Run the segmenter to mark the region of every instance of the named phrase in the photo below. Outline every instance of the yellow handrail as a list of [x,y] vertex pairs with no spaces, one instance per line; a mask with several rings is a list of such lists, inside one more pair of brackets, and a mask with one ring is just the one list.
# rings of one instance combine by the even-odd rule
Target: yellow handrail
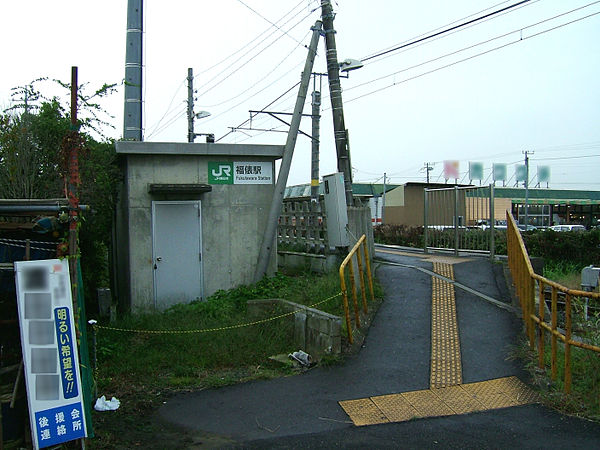
[[[565,348],[564,389],[566,393],[570,393],[572,380],[571,365],[571,347],[574,346],[600,353],[600,347],[588,344],[572,339],[572,297],[585,297],[593,299],[600,299],[600,293],[595,293],[571,289],[550,280],[534,272],[520,232],[511,213],[507,212],[507,249],[509,265],[512,277],[521,306],[531,349],[535,350],[536,325],[537,327],[537,339],[538,365],[542,370],[545,366],[545,339],[544,332],[548,331],[551,335],[551,375],[553,380],[557,378],[557,350],[558,340],[563,341]],[[557,321],[557,299],[559,291],[564,293],[566,301],[565,308],[565,329],[563,334],[558,328]],[[545,286],[551,287],[551,300],[550,323],[545,322]],[[536,281],[538,285],[538,312],[535,311],[535,285]]]
[[339,267],[340,282],[346,323],[349,343],[353,344],[352,326],[348,302],[348,292],[345,279],[345,267],[349,266],[349,279],[351,287],[355,321],[357,328],[361,327],[357,296],[354,269],[352,262],[353,255],[356,255],[362,299],[363,310],[366,315],[368,311],[366,292],[361,254],[359,250],[362,244],[365,261],[366,273],[372,301],[374,300],[374,293],[372,277],[370,265],[369,254],[367,247],[366,235],[363,234],[348,254]]

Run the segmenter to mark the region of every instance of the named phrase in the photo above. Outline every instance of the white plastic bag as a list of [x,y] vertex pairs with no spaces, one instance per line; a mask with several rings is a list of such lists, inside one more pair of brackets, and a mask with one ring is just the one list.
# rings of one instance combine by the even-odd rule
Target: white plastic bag
[[102,397],[98,398],[93,408],[98,411],[107,411],[114,410],[118,409],[120,405],[120,401],[114,397],[110,398],[112,399],[107,401],[104,395]]

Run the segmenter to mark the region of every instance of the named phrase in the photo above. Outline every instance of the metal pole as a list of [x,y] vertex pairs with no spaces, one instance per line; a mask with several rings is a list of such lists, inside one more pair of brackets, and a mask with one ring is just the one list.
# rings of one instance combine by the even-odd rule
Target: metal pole
[[526,170],[525,191],[525,231],[527,231],[528,219],[528,202],[529,194],[528,187],[529,181],[528,183],[529,177],[529,164],[528,151],[525,151],[525,162]]
[[489,197],[490,212],[489,217],[490,215],[490,257],[493,259],[495,255],[495,213],[494,194],[495,196],[494,188],[495,188],[494,184],[490,184],[490,199]]
[[143,0],[128,0],[127,15],[126,52],[125,79],[124,129],[123,134],[124,140],[129,140],[142,141],[142,47],[143,25]]
[[[319,196],[319,159],[320,119],[321,92],[316,90],[316,86],[314,88],[312,95],[312,144],[311,177],[311,201],[318,202]],[[316,77],[314,83],[316,84]]]
[[277,180],[264,234],[260,250],[254,280],[259,281],[266,273],[274,241],[275,241],[278,218],[280,214],[291,163],[307,93],[313,66],[316,55],[316,51],[322,27],[322,21],[317,21],[312,28],[313,33],[304,68],[302,73],[301,82],[284,150],[279,173]]
[[424,253],[428,253],[428,216],[429,204],[428,193],[429,195],[428,189],[424,189],[424,227],[423,231],[424,239]]
[[381,220],[382,226],[384,223],[385,210],[386,190],[386,174],[385,172],[383,177],[384,181],[383,184],[382,203],[382,207]]
[[193,83],[193,69],[188,67],[188,75],[187,79],[188,83],[188,95],[187,108],[188,130],[188,142],[190,143],[194,142],[194,114]]
[[454,227],[455,255],[458,256],[459,240],[458,218],[459,204],[458,188],[456,185],[454,188],[455,197],[454,208]]
[[323,27],[324,27],[328,78],[333,119],[334,132],[338,164],[338,171],[343,173],[344,179],[347,206],[353,206],[352,177],[350,158],[350,152],[348,147],[347,132],[344,121],[342,94],[339,73],[339,65],[336,46],[335,35],[335,31],[333,25],[334,16],[330,0],[321,0]]

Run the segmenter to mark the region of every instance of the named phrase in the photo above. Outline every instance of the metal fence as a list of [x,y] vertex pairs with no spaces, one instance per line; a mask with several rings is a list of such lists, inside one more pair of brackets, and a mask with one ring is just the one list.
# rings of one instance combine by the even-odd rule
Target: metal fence
[[[559,340],[564,344],[564,389],[566,393],[571,393],[572,373],[571,349],[573,346],[600,353],[600,347],[589,344],[582,339],[577,339],[573,334],[573,313],[575,299],[586,299],[595,303],[600,303],[600,294],[577,290],[573,290],[545,278],[534,272],[520,232],[514,219],[511,214],[507,212],[507,246],[509,266],[513,280],[522,310],[531,349],[535,350],[537,338],[538,364],[541,369],[545,369],[546,361],[545,350],[546,332],[550,332],[550,362],[552,379],[556,381],[558,370],[557,356]],[[561,313],[563,323],[559,324],[559,309],[557,300],[559,293],[563,293],[565,297],[564,309]],[[545,302],[545,292],[547,288],[551,289],[550,308]],[[535,305],[537,299],[538,305],[537,312]]]
[[497,225],[494,216],[494,186],[490,185],[481,187],[454,187],[438,189],[424,189],[424,248],[426,252],[430,249],[453,249],[456,255],[460,250],[479,251],[485,252],[493,256],[494,252],[494,230]]

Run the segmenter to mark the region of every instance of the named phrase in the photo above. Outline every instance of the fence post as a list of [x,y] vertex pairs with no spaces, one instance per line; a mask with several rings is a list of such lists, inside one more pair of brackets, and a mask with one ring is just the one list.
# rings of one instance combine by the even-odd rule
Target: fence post
[[557,337],[554,333],[556,332],[557,326],[557,301],[558,293],[557,289],[554,285],[552,288],[551,307],[551,316],[552,314],[551,323],[552,332],[551,339],[551,369],[552,379],[556,381],[557,375],[557,365],[556,361],[557,357]]
[[428,189],[424,189],[424,229],[423,233],[424,239],[424,253],[427,254],[428,252],[428,223],[429,201],[429,194]]
[[455,247],[454,251],[456,257],[460,253],[458,252],[459,246],[459,236],[458,219],[459,205],[458,186],[455,186],[454,189],[455,196],[454,209],[454,223],[455,227],[454,232]]
[[490,238],[489,242],[490,246],[489,250],[490,252],[490,257],[493,261],[495,254],[495,211],[494,196],[495,194],[494,189],[494,185],[490,184],[489,194],[490,193],[489,199],[490,219]]
[[540,369],[544,369],[545,365],[545,356],[544,327],[541,325],[544,320],[545,305],[544,284],[542,281],[538,280],[538,288],[539,304],[538,313],[540,321],[538,328],[538,365]]
[[568,292],[566,296],[565,313],[565,337],[564,360],[565,367],[564,378],[564,390],[568,395],[571,391],[571,345],[570,345],[572,334],[571,301],[571,296]]

